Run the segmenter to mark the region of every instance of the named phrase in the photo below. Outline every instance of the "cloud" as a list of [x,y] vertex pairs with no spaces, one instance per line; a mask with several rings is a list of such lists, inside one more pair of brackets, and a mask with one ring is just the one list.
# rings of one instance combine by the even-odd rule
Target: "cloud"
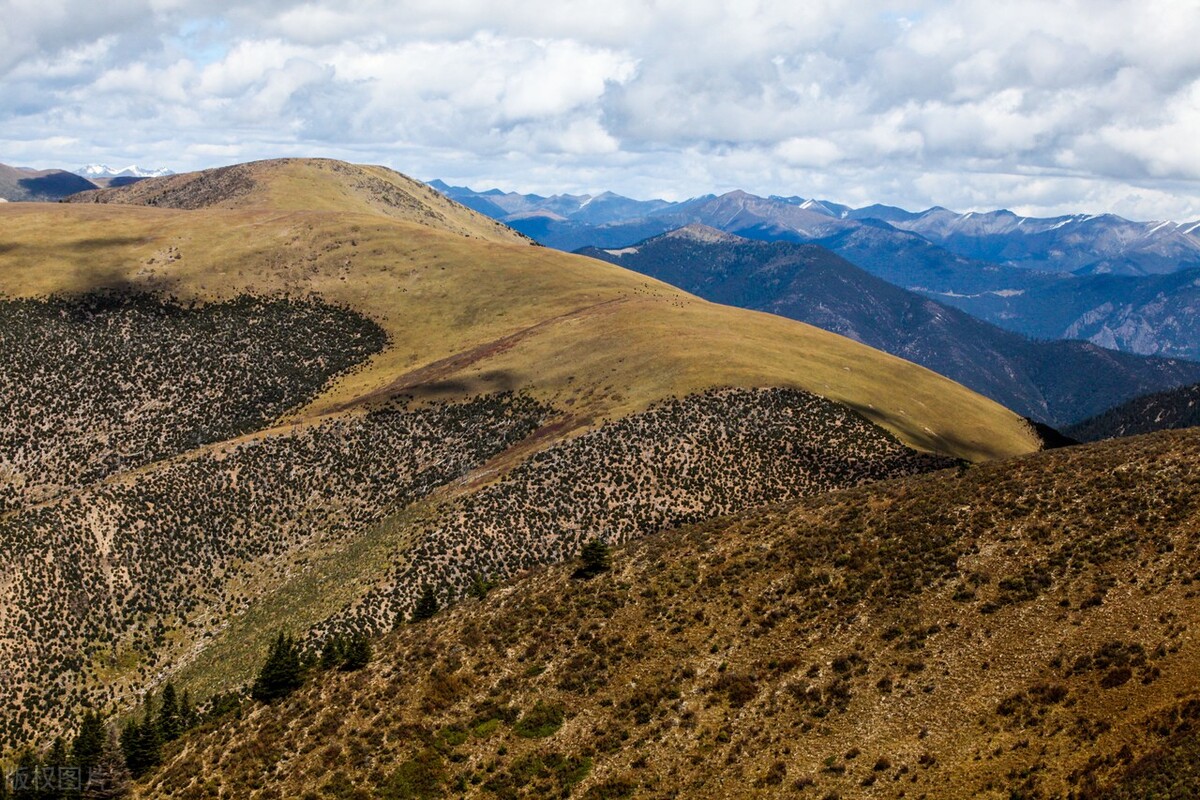
[[386,163],[411,174],[542,191],[612,189],[638,195],[683,196],[726,188],[867,202],[983,208],[1005,205],[1051,212],[1118,210],[1134,216],[1200,217],[1200,48],[1200,0],[985,1],[981,0],[750,0],[736,4],[711,0],[532,0],[507,6],[481,0],[308,0],[111,0],[0,0],[0,160],[70,166],[90,160],[139,160],[186,170],[257,156],[315,154]]

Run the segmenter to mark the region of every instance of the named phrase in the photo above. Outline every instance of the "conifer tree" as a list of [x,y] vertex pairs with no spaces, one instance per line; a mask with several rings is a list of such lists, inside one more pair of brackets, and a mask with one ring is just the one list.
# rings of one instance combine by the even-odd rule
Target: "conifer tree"
[[322,670],[329,670],[339,666],[344,662],[344,643],[342,637],[338,636],[332,636],[324,642],[321,653],[320,662]]
[[581,553],[582,565],[575,571],[574,576],[580,578],[590,578],[609,570],[611,565],[610,547],[601,539],[597,537],[591,539],[584,544]]
[[168,681],[164,687],[162,695],[162,701],[157,720],[157,728],[162,741],[169,742],[178,738],[183,730],[177,693],[173,683]]
[[251,694],[254,699],[265,702],[271,702],[289,695],[303,684],[303,667],[301,661],[299,647],[293,638],[280,632],[269,650],[267,658],[252,687]]
[[122,744],[118,740],[115,728],[110,727],[106,734],[101,752],[94,767],[84,778],[82,795],[83,800],[118,800],[129,796],[131,785],[131,775],[122,752]]
[[418,600],[412,614],[411,621],[415,623],[429,619],[435,615],[439,609],[439,604],[435,593],[432,587],[426,586]]
[[79,768],[81,781],[86,782],[88,773],[94,768],[99,761],[108,736],[104,723],[98,714],[90,709],[85,712],[78,731],[72,744],[71,753],[73,764]]
[[39,800],[40,789],[42,774],[42,763],[33,749],[26,749],[19,758],[12,775],[12,796],[14,800]]
[[184,689],[180,701],[180,708],[179,713],[183,730],[188,730],[194,727],[198,724],[198,716],[194,705],[191,700],[189,689]]
[[66,796],[64,788],[64,778],[73,765],[71,761],[66,743],[62,736],[57,736],[44,760],[43,765],[44,775],[39,796],[43,800],[63,800]]
[[475,573],[472,577],[471,582],[467,590],[469,595],[477,599],[484,599],[495,585],[495,582],[491,580],[481,573]]
[[343,671],[353,671],[364,668],[370,661],[372,657],[372,648],[369,640],[365,635],[357,634],[350,639],[345,648],[342,662],[339,668]]

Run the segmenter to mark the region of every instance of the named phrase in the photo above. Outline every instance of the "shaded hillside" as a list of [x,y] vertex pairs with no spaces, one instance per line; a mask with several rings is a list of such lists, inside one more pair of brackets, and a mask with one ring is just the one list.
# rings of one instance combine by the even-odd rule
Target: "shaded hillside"
[[471,212],[418,181],[381,166],[354,165],[327,159],[274,159],[145,180],[70,197],[67,202],[129,204],[193,210],[207,208],[269,208],[283,210],[324,210],[378,214],[454,233],[507,243],[529,243],[526,239],[505,226]]
[[1070,427],[1066,432],[1071,436],[1084,441],[1090,441],[1149,433],[1155,431],[1200,426],[1200,384],[1196,384],[1137,398]]
[[96,185],[86,179],[72,173],[61,170],[36,170],[24,168],[18,168],[0,164],[0,200],[13,201],[51,201],[60,199],[79,192],[95,189]]
[[1137,796],[1138,789],[1195,783],[1196,662],[1200,647],[1191,631],[1200,616],[1200,559],[1194,521],[1200,512],[1200,435],[1174,431],[830,494],[652,537],[617,552],[612,571],[588,580],[574,579],[571,566],[544,569],[424,622],[407,626],[377,643],[375,661],[361,672],[316,674],[305,689],[272,707],[252,706],[185,738],[138,788],[140,797],[200,798],[228,791],[247,797],[782,797],[903,798]]
[[752,241],[703,226],[688,227],[621,249],[584,248],[583,254],[632,269],[717,302],[774,313],[815,325],[921,364],[995,400],[1025,416],[1059,426],[1079,420],[1145,392],[1200,380],[1200,364],[1152,359],[1102,349],[1084,342],[1037,342],[999,328],[874,277],[819,246]]
[[312,400],[332,378],[363,362],[386,347],[386,335],[378,325],[350,311],[318,302],[244,297],[225,303],[188,307],[146,295],[108,292],[69,298],[0,301],[0,513],[42,502],[54,495],[210,443],[249,433]]

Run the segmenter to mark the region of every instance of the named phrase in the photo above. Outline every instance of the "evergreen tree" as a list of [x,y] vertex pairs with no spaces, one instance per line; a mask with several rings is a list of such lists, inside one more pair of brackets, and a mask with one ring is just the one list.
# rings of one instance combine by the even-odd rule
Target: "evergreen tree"
[[491,580],[481,573],[475,573],[472,577],[471,582],[468,588],[468,594],[472,597],[479,599],[484,599],[490,591],[495,586],[495,582]]
[[597,537],[591,539],[584,544],[581,553],[582,564],[573,575],[578,578],[591,578],[611,569],[610,547],[601,539]]
[[419,598],[412,614],[411,620],[414,624],[431,618],[438,612],[439,608],[437,597],[432,587],[426,586]]
[[372,657],[372,649],[369,639],[365,635],[357,634],[350,639],[345,648],[343,661],[340,666],[341,671],[354,671],[365,667],[370,661]]
[[162,701],[157,720],[157,726],[159,734],[163,742],[175,741],[181,734],[184,728],[180,714],[180,708],[177,693],[173,683],[168,681],[164,687],[162,695]]
[[129,796],[131,787],[131,776],[122,751],[122,745],[118,740],[115,728],[110,727],[107,731],[101,751],[94,767],[84,778],[82,795],[83,800],[118,800]]
[[304,676],[299,647],[293,638],[280,632],[271,647],[265,662],[252,687],[251,694],[254,699],[265,702],[270,702],[287,696],[302,686]]
[[40,800],[40,788],[42,784],[42,764],[35,751],[31,749],[26,749],[19,758],[12,774],[12,794],[13,800]]
[[73,768],[66,743],[62,736],[57,736],[43,763],[43,770],[44,776],[40,798],[44,800],[63,800],[66,796],[65,785],[67,777]]
[[90,709],[85,712],[71,749],[72,763],[80,769],[81,781],[86,782],[88,773],[99,761],[108,736],[103,722],[98,714]]
[[190,698],[190,693],[188,689],[184,689],[181,698],[179,712],[182,728],[184,730],[188,730],[194,727],[198,724],[198,716],[195,707]]
[[152,704],[148,699],[143,719],[140,723],[135,719],[128,720],[120,738],[120,743],[128,769],[135,778],[140,777],[161,762],[161,739]]
[[321,653],[320,662],[322,670],[329,670],[339,666],[343,663],[345,655],[344,650],[344,642],[341,636],[332,636],[324,642]]

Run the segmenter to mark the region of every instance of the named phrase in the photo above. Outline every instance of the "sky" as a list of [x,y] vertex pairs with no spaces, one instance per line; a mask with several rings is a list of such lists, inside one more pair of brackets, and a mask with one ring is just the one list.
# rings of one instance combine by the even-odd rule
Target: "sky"
[[514,0],[316,0],[0,0],[0,163],[73,169],[94,162],[183,171],[275,156],[319,156],[382,164],[421,179],[539,193],[613,191],[635,197],[676,199],[731,190],[820,198],[858,206],[880,201],[916,210],[936,204],[962,211],[1005,207],[1033,215],[1113,212],[1135,219],[1199,219],[1200,199],[1200,0],[1018,0],[895,2],[888,0]]

